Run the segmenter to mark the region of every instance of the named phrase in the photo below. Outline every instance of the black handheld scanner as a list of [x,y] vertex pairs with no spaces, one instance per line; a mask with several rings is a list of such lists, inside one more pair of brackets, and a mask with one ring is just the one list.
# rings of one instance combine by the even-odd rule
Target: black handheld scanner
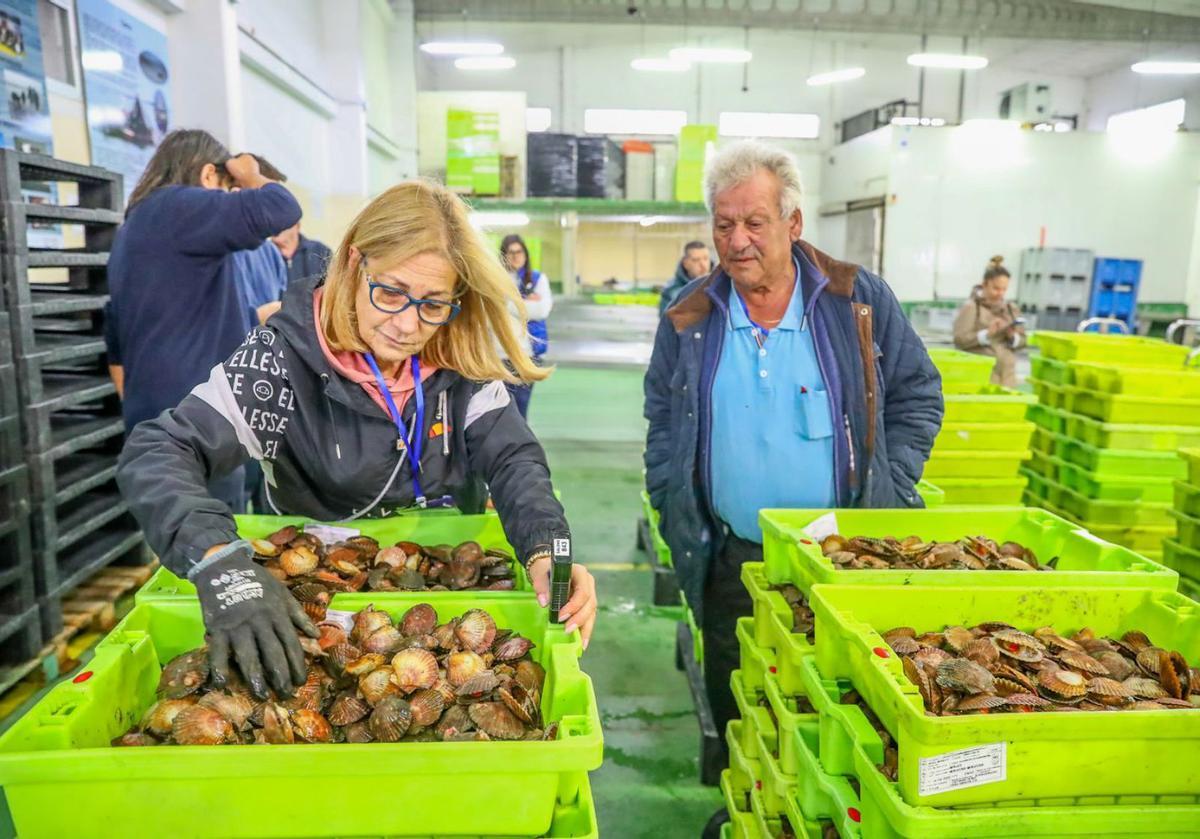
[[571,537],[570,533],[566,531],[554,532],[552,539],[552,562],[549,606],[552,620],[560,623],[559,612],[567,603],[569,596],[572,568]]

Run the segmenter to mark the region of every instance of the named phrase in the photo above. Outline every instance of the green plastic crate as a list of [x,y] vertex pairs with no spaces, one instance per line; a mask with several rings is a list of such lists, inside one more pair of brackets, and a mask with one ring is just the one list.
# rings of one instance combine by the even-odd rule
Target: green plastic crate
[[927,480],[923,479],[916,484],[916,489],[918,494],[922,499],[926,508],[930,508],[942,506],[945,502],[945,494],[940,488]]
[[1172,508],[1169,513],[1176,523],[1177,531],[1176,541],[1181,545],[1188,548],[1200,550],[1200,518],[1188,515]]
[[963,450],[935,451],[925,465],[924,473],[927,477],[937,480],[948,478],[962,478],[982,475],[993,476],[1015,475],[1022,463],[1030,457],[1030,451],[967,451]]
[[1028,380],[1039,403],[1056,410],[1062,410],[1068,407],[1068,395],[1070,391],[1070,386],[1053,384],[1030,377]]
[[[364,535],[377,539],[381,544],[389,545],[399,541],[412,541],[423,545],[456,544],[466,541],[477,541],[486,549],[494,548],[512,552],[499,519],[495,514],[469,515],[441,515],[408,514],[389,518],[354,522],[353,526]],[[195,600],[195,585],[164,568],[159,568],[134,597],[137,603],[165,600]],[[280,516],[240,515],[234,517],[241,538],[260,539],[288,525],[300,527],[312,521],[302,517]],[[516,595],[532,596],[532,589],[526,575],[518,569],[514,577],[515,591],[472,592],[485,601],[510,599]],[[393,592],[375,592],[374,597],[391,597]],[[446,593],[424,592],[429,597],[443,597]]]
[[1167,523],[1170,503],[1157,503],[1121,501],[1107,501],[1088,498],[1056,482],[1048,482],[1048,499],[1073,519],[1083,522],[1088,526],[1161,526]]
[[[818,715],[814,712],[801,712],[797,709],[797,695],[787,695],[781,686],[779,679],[776,675],[768,674],[765,683],[765,695],[772,715],[777,722],[779,743],[779,768],[782,773],[795,776],[799,769],[795,739],[801,732],[815,738],[818,730]],[[802,693],[798,693],[799,698],[804,698]]]
[[1027,421],[1009,423],[945,423],[935,441],[933,453],[953,450],[1022,451],[1027,450],[1034,425]]
[[742,744],[745,738],[745,731],[754,729],[746,721],[739,719],[730,721],[724,735],[729,754],[729,769],[731,773],[731,781],[734,789],[747,789],[754,784],[757,779],[761,777],[761,770],[758,760],[746,756]]
[[1067,415],[1064,411],[1050,407],[1039,402],[1035,402],[1027,407],[1026,419],[1034,423],[1040,428],[1055,433],[1063,433],[1066,429]]
[[[833,824],[832,820],[826,819],[818,819],[811,817],[801,809],[800,789],[805,779],[799,778],[796,790],[786,803],[786,814],[795,834],[798,839],[826,839],[825,824]],[[861,834],[857,829],[857,825],[851,822],[852,831],[840,823],[834,825],[840,839],[860,839]]]
[[1030,451],[1045,455],[1052,456],[1055,449],[1055,441],[1056,433],[1040,426],[1036,426],[1031,436],[1030,443]]
[[772,812],[768,802],[765,784],[761,789],[757,787],[751,788],[749,795],[756,839],[780,839],[783,834],[781,822],[779,817],[783,810],[783,802],[779,802],[781,808],[776,812]]
[[816,752],[806,741],[801,743],[801,758],[809,775],[799,774],[798,795],[807,787],[819,791],[806,800],[842,817],[834,820],[843,834],[859,835],[867,839],[976,839],[1046,839],[1063,836],[1092,837],[1155,837],[1200,835],[1200,806],[1154,802],[1116,804],[1099,799],[1030,802],[1030,806],[983,807],[963,809],[910,806],[902,800],[896,783],[888,781],[876,768],[883,758],[883,745],[858,706],[836,704],[837,694],[832,692],[833,709],[829,717],[837,724],[845,727],[854,737],[849,741],[858,796],[845,778],[828,774],[816,758]]
[[1040,355],[1032,355],[1029,360],[1031,367],[1030,377],[1037,380],[1053,385],[1074,385],[1074,372],[1071,364]]
[[835,510],[838,531],[847,536],[893,537],[902,539],[912,534],[929,540],[954,540],[970,535],[983,535],[998,542],[1015,541],[1033,550],[1041,562],[1058,556],[1057,570],[1046,572],[1010,571],[909,570],[838,570],[821,552],[819,542],[805,530],[831,513],[827,510],[765,510],[760,513],[764,542],[764,573],[768,581],[791,582],[811,597],[816,583],[869,586],[963,586],[968,578],[976,588],[1027,586],[1066,588],[1137,587],[1175,590],[1178,576],[1169,569],[1145,559],[1125,548],[1106,542],[1047,510],[1018,507],[944,508],[936,510]]
[[1175,539],[1169,538],[1164,540],[1164,563],[1192,583],[1200,582],[1200,549],[1185,546]]
[[1170,478],[1161,479],[1157,478],[1103,474],[1097,475],[1079,466],[1059,461],[1056,480],[1059,484],[1084,497],[1105,501],[1138,501],[1159,504],[1169,504],[1173,497],[1172,482]]
[[665,567],[673,568],[673,564],[670,549],[663,538],[659,529],[660,515],[652,506],[648,493],[644,489],[641,494],[643,513],[648,523],[648,528],[651,540],[651,546],[657,556],[659,563]]
[[1158,340],[1136,336],[1114,335],[1103,335],[1095,333],[1053,332],[1037,331],[1031,337],[1030,343],[1041,348],[1042,357],[1058,361],[1095,362],[1154,367],[1172,367],[1181,368],[1186,359],[1188,348]]
[[927,352],[941,376],[944,393],[956,392],[955,387],[971,388],[975,386],[988,384],[995,361],[994,357],[946,348],[930,348]]
[[817,739],[802,733],[797,736],[796,750],[800,768],[796,774],[797,783],[787,803],[787,813],[791,821],[800,820],[805,823],[824,820],[833,823],[842,839],[862,836],[861,827],[862,818],[859,797],[849,777],[831,775],[822,767],[817,756]]
[[768,672],[773,673],[777,672],[776,654],[771,650],[760,647],[753,640],[753,618],[738,618],[735,632],[739,645],[743,683],[746,689],[760,692],[764,690],[765,677]]
[[753,608],[754,634],[754,641],[759,647],[773,651],[777,650],[771,616],[776,613],[790,622],[792,613],[781,593],[771,590],[765,574],[764,563],[754,562],[747,562],[742,565],[740,572],[740,579],[750,596]]
[[1175,397],[1130,396],[1074,389],[1067,392],[1066,405],[1071,412],[1111,423],[1132,424],[1160,424],[1176,426],[1200,427],[1200,399],[1187,399]]
[[1046,479],[1056,480],[1063,462],[1050,455],[1034,450],[1024,468]]
[[[566,635],[531,598],[487,602],[486,606],[500,626],[518,631],[535,642],[533,657],[548,670],[541,710],[547,718],[561,723],[557,742],[342,744],[272,746],[111,748],[109,742],[136,722],[153,701],[162,663],[203,643],[204,629],[197,603],[164,601],[141,603],[98,645],[85,673],[55,687],[0,738],[0,777],[17,831],[22,836],[112,837],[115,825],[121,837],[194,835],[202,823],[206,835],[233,837],[467,834],[544,834],[549,828],[557,801],[575,801],[582,774],[599,767],[603,757],[602,729],[591,680],[579,669],[579,634]],[[368,778],[380,789],[404,789],[420,778],[420,791],[398,807],[341,807],[320,795],[296,795],[296,789],[317,789],[330,778]],[[480,604],[472,594],[431,599],[415,594],[394,597],[381,606],[395,618],[418,602],[433,602],[442,622]],[[462,807],[461,791],[477,784],[504,807]],[[335,596],[333,607],[352,610],[366,605],[361,595]],[[268,801],[286,802],[286,806],[263,806]]]
[[[976,585],[940,588],[917,586],[826,586],[816,587],[812,600],[817,622],[817,669],[826,678],[848,678],[899,744],[899,791],[906,804],[944,806],[1096,796],[1173,796],[1177,803],[1200,804],[1200,749],[1200,722],[1190,712],[1165,710],[1134,713],[1060,713],[973,715],[957,717],[927,717],[918,689],[905,677],[900,658],[890,653],[879,633],[898,626],[914,626],[918,631],[938,630],[949,624],[972,626],[984,621],[1006,621],[1027,632],[1048,625],[1067,633],[1088,625],[1101,636],[1118,635],[1137,627],[1165,649],[1179,650],[1193,667],[1200,659],[1200,609],[1178,592],[1128,588],[1056,589],[1037,587],[986,588]],[[964,788],[922,792],[919,785],[920,761],[990,744],[993,752],[1003,750],[1004,779]],[[1164,760],[1163,748],[1168,742],[1174,758]]]
[[945,493],[947,505],[963,506],[1002,505],[1017,505],[1026,484],[1024,479],[1015,475],[1010,478],[953,478],[939,479],[939,485]]
[[1175,508],[1181,512],[1194,517],[1200,517],[1200,486],[1178,480],[1173,482],[1174,493],[1173,498]]
[[[746,689],[740,668],[731,674],[730,685],[741,723],[737,731],[738,747],[740,754],[748,760],[758,761],[759,757],[757,733],[761,727],[773,727],[763,691]],[[750,777],[754,778],[762,777],[756,770]]]
[[761,788],[767,813],[777,816],[785,811],[785,802],[796,782],[795,776],[783,772],[779,764],[779,754],[780,746],[777,728],[773,726],[758,729],[759,745],[759,759],[762,771]]
[[1022,469],[1019,474],[1027,480],[1027,488],[1023,500],[1023,506],[1040,506],[1040,501],[1046,499],[1049,481],[1045,476],[1037,474],[1027,469]]
[[695,619],[695,615],[688,603],[685,596],[681,591],[680,596],[684,622],[688,625],[693,642],[693,658],[702,667],[704,659],[704,649],[703,634]]
[[1173,451],[1183,446],[1200,445],[1200,427],[1103,423],[1095,419],[1068,413],[1066,434],[1082,442],[1099,448],[1134,449],[1161,451]]
[[1075,386],[1082,389],[1123,395],[1191,399],[1200,399],[1200,370],[1182,367],[1176,370],[1165,368],[1149,368],[1117,366],[1110,364],[1087,364],[1079,363],[1074,365],[1075,373]]
[[1018,422],[1025,419],[1028,406],[1035,403],[1033,395],[996,385],[989,384],[980,386],[972,392],[947,393],[944,397],[944,422]]
[[730,835],[732,839],[758,839],[758,827],[750,810],[749,799],[749,792],[752,787],[742,788],[734,788],[731,773],[728,769],[722,772],[720,784],[730,818]]
[[1158,479],[1184,478],[1188,468],[1174,453],[1132,449],[1127,450],[1098,448],[1070,438],[1059,437],[1056,442],[1056,455],[1062,460],[1091,472],[1098,478],[1102,476],[1143,476]]
[[1183,459],[1186,465],[1186,473],[1188,482],[1195,485],[1200,485],[1200,448],[1181,448],[1178,453],[1179,457]]

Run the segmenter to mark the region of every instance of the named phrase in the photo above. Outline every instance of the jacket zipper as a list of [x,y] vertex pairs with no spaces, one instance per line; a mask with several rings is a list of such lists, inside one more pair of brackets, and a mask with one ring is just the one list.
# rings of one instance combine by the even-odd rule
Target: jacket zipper
[[849,455],[849,475],[851,483],[856,484],[856,468],[852,435],[850,422],[848,414],[843,414],[843,422]]
[[328,394],[327,390],[330,380],[328,374],[322,372],[320,375],[323,385],[322,392],[323,394],[335,445],[335,453],[338,460],[341,460],[340,442],[337,433],[337,426],[334,420],[332,402]]

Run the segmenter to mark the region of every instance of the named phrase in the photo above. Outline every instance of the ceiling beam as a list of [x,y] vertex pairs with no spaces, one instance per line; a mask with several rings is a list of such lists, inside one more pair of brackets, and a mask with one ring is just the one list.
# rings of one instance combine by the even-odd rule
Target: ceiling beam
[[413,0],[417,22],[458,20],[518,23],[620,23],[706,27],[742,27],[871,33],[944,35],[1000,38],[1117,41],[1200,42],[1200,17],[1149,12],[1068,0],[829,0]]

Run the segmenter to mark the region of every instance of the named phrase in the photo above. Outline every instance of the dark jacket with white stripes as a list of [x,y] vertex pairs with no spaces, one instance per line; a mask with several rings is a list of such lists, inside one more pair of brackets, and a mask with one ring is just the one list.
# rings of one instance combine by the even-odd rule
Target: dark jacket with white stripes
[[[357,385],[334,372],[317,340],[312,297],[320,278],[290,285],[281,311],[249,334],[243,345],[175,408],[133,429],[119,461],[118,482],[152,547],[169,569],[183,576],[212,546],[238,538],[229,508],[206,493],[206,483],[252,458],[263,465],[270,502],[277,512],[331,522],[388,515],[414,505],[412,474],[397,445],[397,430],[390,417]],[[552,532],[567,529],[563,509],[554,496],[544,453],[501,382],[471,382],[453,370],[440,369],[424,381],[425,409],[420,484],[429,499],[450,495],[463,512],[481,512],[489,486],[508,538],[523,559],[550,543]],[[402,413],[408,428],[416,408],[411,398]]]

